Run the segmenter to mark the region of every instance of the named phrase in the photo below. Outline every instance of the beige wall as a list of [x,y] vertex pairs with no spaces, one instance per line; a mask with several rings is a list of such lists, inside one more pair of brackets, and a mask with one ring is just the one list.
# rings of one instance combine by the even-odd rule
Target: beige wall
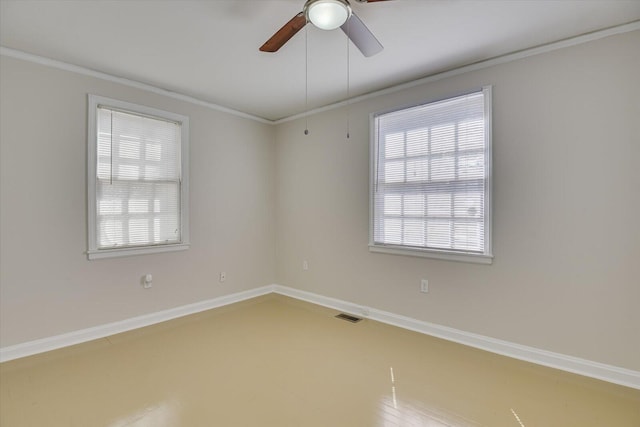
[[[310,136],[303,136],[303,120],[281,124],[277,129],[277,279],[279,283],[459,329],[631,369],[640,370],[640,86],[640,31],[636,31],[456,76],[395,93],[366,100],[350,107],[351,139],[345,141],[346,109],[332,110],[309,117]],[[368,252],[368,203],[369,113],[448,96],[489,84],[493,85],[494,213],[494,264],[489,266],[373,253]],[[418,292],[420,278],[429,278],[430,292],[426,295]],[[302,271],[303,258],[309,261],[309,271]]]
[[[132,317],[273,283],[275,278],[274,130],[271,126],[102,80],[1,56],[0,60],[1,202],[0,345],[5,346]],[[180,252],[88,261],[86,257],[86,142],[87,92],[180,113],[190,117],[191,179],[191,250]],[[139,280],[146,272],[154,275],[153,289],[144,290]],[[225,270],[228,278],[224,284],[218,283],[218,272]]]

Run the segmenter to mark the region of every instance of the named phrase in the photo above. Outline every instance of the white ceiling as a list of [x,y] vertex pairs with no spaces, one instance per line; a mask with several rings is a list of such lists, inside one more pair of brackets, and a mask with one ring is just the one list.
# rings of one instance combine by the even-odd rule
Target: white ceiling
[[[300,32],[276,53],[259,53],[258,48],[279,28],[303,8],[304,0],[180,0],[168,1],[136,0],[120,1],[0,0],[0,44],[5,47],[65,62],[156,86],[270,120],[275,120],[305,111],[305,29]],[[354,10],[386,48],[382,53],[366,59],[352,44],[350,48],[350,97],[360,95],[472,63],[640,19],[640,0],[396,0],[367,4],[351,2]],[[323,31],[308,25],[308,109],[347,99],[347,38],[340,30]]]

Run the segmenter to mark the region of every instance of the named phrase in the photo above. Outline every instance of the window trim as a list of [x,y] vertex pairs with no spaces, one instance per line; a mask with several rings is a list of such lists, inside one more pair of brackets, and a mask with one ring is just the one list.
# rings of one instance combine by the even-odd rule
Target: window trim
[[[87,203],[88,249],[86,253],[89,260],[168,252],[186,250],[190,248],[189,221],[189,118],[183,115],[149,107],[96,95],[88,94],[87,158]],[[97,110],[99,105],[139,115],[144,115],[164,120],[173,121],[181,124],[181,160],[180,215],[181,243],[103,249],[98,249],[97,242],[97,212],[96,208],[97,194],[97,178],[96,174],[97,162]]]
[[[476,89],[451,95],[443,98],[434,98],[415,104],[406,105],[376,112],[370,114],[370,140],[369,149],[370,153],[369,166],[369,242],[368,246],[370,252],[420,257],[451,261],[456,261],[481,264],[492,264],[493,260],[492,237],[493,233],[492,220],[493,214],[492,205],[493,178],[492,151],[492,86],[488,85]],[[374,201],[376,181],[377,143],[376,125],[375,121],[378,116],[419,106],[443,101],[462,96],[473,94],[481,91],[484,96],[485,133],[486,143],[485,167],[487,184],[484,199],[485,250],[483,254],[468,253],[430,248],[421,248],[399,245],[375,243],[374,233],[375,221],[375,205]]]

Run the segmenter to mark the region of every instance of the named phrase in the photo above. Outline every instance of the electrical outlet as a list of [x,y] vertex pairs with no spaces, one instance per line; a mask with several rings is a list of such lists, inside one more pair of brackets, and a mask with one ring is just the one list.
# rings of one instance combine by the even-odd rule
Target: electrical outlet
[[151,274],[149,274],[149,273],[142,277],[142,282],[143,288],[148,289],[152,287],[153,278]]
[[219,279],[220,282],[224,282],[226,279],[226,272],[220,272]]
[[305,271],[309,269],[308,262],[307,260],[303,260],[303,264],[302,267],[304,271],[305,269]]
[[420,291],[423,293],[428,293],[429,290],[428,285],[428,280],[426,279],[422,279],[420,285]]

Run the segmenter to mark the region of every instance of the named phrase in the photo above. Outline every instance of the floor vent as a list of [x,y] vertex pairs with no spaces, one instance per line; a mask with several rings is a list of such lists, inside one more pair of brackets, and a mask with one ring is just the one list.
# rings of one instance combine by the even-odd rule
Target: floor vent
[[341,313],[335,316],[336,318],[348,321],[352,323],[356,323],[362,320],[362,318],[357,317],[349,315],[344,313]]

